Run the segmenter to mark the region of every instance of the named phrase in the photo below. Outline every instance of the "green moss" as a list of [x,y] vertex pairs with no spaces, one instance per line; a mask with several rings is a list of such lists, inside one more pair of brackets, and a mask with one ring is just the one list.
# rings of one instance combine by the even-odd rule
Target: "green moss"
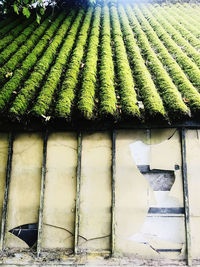
[[[129,19],[130,22],[133,29],[136,34],[138,43],[140,47],[141,51],[146,59],[146,64],[154,77],[155,77],[155,83],[159,90],[161,96],[165,105],[167,111],[175,116],[180,116],[186,114],[188,114],[189,111],[187,107],[184,103],[179,92],[161,63],[157,57],[155,53],[151,48],[146,36],[140,27],[140,26],[137,20],[134,15],[134,14],[132,10],[129,5],[127,8],[127,12]],[[136,11],[136,6],[135,9]]]
[[57,32],[53,40],[50,44],[41,58],[37,63],[33,71],[30,76],[25,82],[23,87],[20,91],[13,104],[10,110],[10,112],[15,114],[18,115],[23,115],[26,111],[30,103],[34,97],[40,85],[54,58],[57,52],[57,50],[62,41],[65,34],[71,23],[72,17],[73,19],[74,14],[73,13],[66,18]]
[[116,8],[115,6],[111,6],[111,18],[113,33],[113,39],[115,47],[115,52],[117,71],[117,75],[119,80],[120,92],[120,97],[121,95],[120,101],[123,114],[124,113],[127,115],[136,117],[140,117],[140,113],[139,109],[137,105],[137,98],[136,93],[134,89],[134,83],[131,70],[130,67],[127,56],[126,51],[122,37],[119,20]]
[[145,31],[149,41],[151,42],[158,55],[160,60],[162,63],[166,68],[174,83],[177,87],[181,93],[184,98],[188,99],[187,103],[191,110],[195,112],[199,110],[200,106],[200,96],[197,90],[196,89],[188,79],[180,67],[176,62],[171,56],[166,48],[160,40],[156,34],[147,22],[146,23],[144,19],[142,19],[141,13],[140,16],[140,20],[144,31]]
[[6,25],[1,29],[0,30],[0,35],[1,39],[3,35],[4,37],[4,35],[9,33],[9,31],[13,29],[13,31],[15,31],[15,27],[19,27],[17,26],[22,23],[23,19],[22,21],[22,18],[17,18],[19,19],[12,19],[14,20],[10,23]]
[[171,55],[175,58],[177,62],[181,67],[187,75],[192,83],[196,87],[200,90],[200,71],[199,69],[193,61],[189,58],[187,56],[181,49],[171,38],[156,20],[146,8],[144,7],[142,10],[144,14],[147,18],[152,27],[157,34],[158,36],[163,42],[166,47]]
[[10,80],[1,88],[0,95],[0,110],[2,111],[6,106],[9,102],[12,96],[12,93],[18,91],[21,83],[25,78],[28,73],[35,64],[49,42],[50,39],[52,38],[58,27],[64,18],[64,14],[62,14],[58,16],[58,17],[51,25],[44,35],[32,51],[26,58],[23,62],[20,68],[16,69],[13,74]]
[[63,69],[63,68],[66,64],[76,38],[77,32],[81,22],[84,12],[83,10],[80,10],[68,34],[58,55],[55,63],[51,69],[51,70],[43,87],[42,88],[35,105],[33,109],[33,112],[38,115],[46,115],[47,110],[48,110],[53,98],[54,93],[60,80],[60,77],[62,73]]
[[26,56],[37,43],[41,37],[44,33],[47,27],[49,26],[50,22],[50,17],[46,19],[34,32],[26,41],[14,54],[0,69],[0,84],[3,84],[6,80],[6,75],[8,72],[12,72],[16,67],[16,66],[20,64],[20,63]]
[[151,76],[148,70],[140,53],[140,50],[136,43],[133,33],[123,8],[120,4],[119,8],[119,12],[123,30],[124,36],[125,36],[126,44],[127,49],[130,56],[130,59],[134,69],[134,75],[136,80],[139,87],[139,92],[144,104],[145,110],[149,115],[156,116],[162,116],[164,117],[166,115],[162,101],[158,93]]
[[92,8],[89,8],[78,36],[76,47],[75,47],[70,61],[69,66],[66,72],[59,96],[58,102],[57,102],[55,110],[57,116],[62,117],[69,117],[71,114],[71,110],[75,96],[75,91],[78,81],[79,70],[82,58],[83,58],[84,50],[87,40],[90,23],[92,15]]
[[95,97],[96,78],[97,68],[98,53],[99,35],[100,19],[101,11],[101,7],[97,6],[94,13],[94,19],[91,27],[91,31],[89,39],[89,45],[88,47],[86,60],[83,72],[83,79],[81,89],[79,96],[79,100],[77,105],[80,112],[88,119],[92,119],[95,103],[94,99]]
[[114,83],[114,77],[115,75],[114,70],[114,66],[112,54],[111,39],[111,34],[110,19],[109,8],[105,5],[103,9],[102,31],[101,41],[100,56],[100,70],[99,74],[100,80],[100,87],[99,91],[100,103],[100,113],[103,115],[114,115],[116,112],[116,106],[117,102],[116,97]]

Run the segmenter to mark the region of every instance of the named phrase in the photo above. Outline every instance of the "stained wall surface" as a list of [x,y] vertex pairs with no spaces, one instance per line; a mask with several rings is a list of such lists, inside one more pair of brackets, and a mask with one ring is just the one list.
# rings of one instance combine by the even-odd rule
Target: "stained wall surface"
[[54,133],[49,135],[47,149],[47,169],[45,191],[44,208],[43,231],[42,239],[43,239],[43,248],[66,248],[73,249],[74,235],[75,206],[76,192],[76,177],[77,155],[77,134],[73,132],[74,133]]
[[200,184],[200,131],[198,130],[187,130],[186,133],[186,155],[188,175],[189,200],[191,225],[191,243],[192,257],[195,258],[200,258],[200,245],[199,247],[200,241],[200,204],[199,206],[200,200],[200,196],[199,192]]
[[[116,206],[115,215],[115,245],[117,254],[132,256],[145,259],[185,259],[185,236],[181,149],[179,130],[173,129],[154,129],[152,130],[117,130],[116,135],[116,191],[115,202]],[[110,132],[84,132],[82,136],[82,152],[80,186],[79,234],[78,239],[79,252],[99,252],[110,251],[111,247],[112,195],[111,173],[112,157],[112,140]],[[63,249],[73,252],[74,246],[75,212],[77,197],[76,193],[77,187],[77,132],[58,132],[48,134],[44,204],[42,243],[42,249]],[[28,249],[29,247],[22,239],[9,232],[11,229],[25,225],[38,223],[43,153],[43,135],[39,133],[19,133],[14,135],[12,163],[8,200],[5,244],[7,248],[13,248]],[[200,211],[199,206],[200,200],[198,189],[200,185],[199,179],[200,167],[200,146],[198,130],[186,130],[186,142],[190,212],[191,222],[192,258],[199,258],[200,252],[199,247]],[[8,134],[0,134],[0,212],[2,212],[8,154]]]
[[110,133],[87,133],[83,135],[82,148],[82,156],[80,202],[80,230],[79,245],[82,250],[92,251],[99,250],[110,250],[111,226],[111,165],[112,145]]
[[[116,246],[119,254],[136,255],[143,258],[159,258],[163,257],[172,258],[184,258],[185,233],[184,227],[183,201],[181,167],[181,159],[179,133],[174,129],[170,130],[158,130],[146,131],[142,130],[134,131],[118,131],[116,141],[116,242]],[[145,168],[150,170],[144,170]]]

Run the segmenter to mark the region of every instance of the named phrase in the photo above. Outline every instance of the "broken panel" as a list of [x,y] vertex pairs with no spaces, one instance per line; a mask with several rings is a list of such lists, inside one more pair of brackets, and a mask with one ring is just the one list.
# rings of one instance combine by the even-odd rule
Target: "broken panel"
[[73,249],[74,235],[75,206],[76,190],[76,178],[77,156],[77,133],[60,133],[53,133],[49,135],[47,147],[47,162],[46,167],[47,167],[45,191],[44,206],[43,231],[42,236],[42,247],[45,249],[58,248]]
[[200,245],[199,247],[200,239],[200,204],[199,206],[200,200],[200,196],[199,192],[200,184],[200,131],[198,130],[186,130],[186,156],[187,168],[188,178],[189,200],[190,215],[191,225],[191,248],[192,258],[195,259],[199,259],[200,257]]
[[117,223],[116,230],[116,246],[118,253],[127,254],[133,254],[143,258],[172,258],[181,259],[185,257],[184,253],[185,233],[183,199],[183,192],[181,170],[181,157],[179,135],[175,128],[168,130],[155,130],[122,131],[118,131],[116,142],[116,219]]
[[2,211],[3,203],[5,188],[6,176],[6,172],[8,156],[8,134],[2,133],[0,133],[0,222],[2,218]]
[[79,249],[82,251],[110,250],[111,226],[111,178],[112,142],[110,133],[88,133],[83,135],[82,146],[81,180],[80,193],[80,212],[79,235]]
[[42,165],[42,158],[43,144],[42,135],[38,133],[30,134],[16,134],[13,146],[13,153],[12,168],[10,182],[10,187],[8,201],[8,216],[6,228],[6,247],[13,248],[26,248],[28,247],[27,243],[20,238],[19,235],[15,235],[11,230],[15,228],[19,229],[28,224],[34,224],[38,222],[38,214],[40,198],[41,169]]

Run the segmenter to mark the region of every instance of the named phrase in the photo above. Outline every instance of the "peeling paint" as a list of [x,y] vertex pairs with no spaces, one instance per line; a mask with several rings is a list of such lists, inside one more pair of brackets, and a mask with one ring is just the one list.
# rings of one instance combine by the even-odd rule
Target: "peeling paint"
[[[139,210],[139,207],[134,209],[133,201],[138,201],[133,198],[135,193],[131,187],[127,188],[127,190],[132,191],[131,198],[126,192],[127,203],[131,202],[135,218],[131,218],[130,213],[126,218],[132,226],[132,232],[134,233],[127,238],[127,244],[133,249],[132,254],[136,251],[141,256],[148,257],[147,253],[143,251],[144,246],[141,246],[141,250],[136,249],[136,244],[134,246],[130,246],[130,242],[143,244],[144,245],[151,249],[153,254],[157,253],[157,256],[175,257],[181,254],[183,245],[185,241],[184,226],[184,214],[172,215],[162,214],[163,210],[167,207],[169,208],[165,212],[180,210],[172,208],[179,207],[182,214],[182,206],[183,200],[179,201],[180,197],[180,193],[176,194],[177,186],[179,186],[178,191],[182,191],[182,188],[180,170],[175,170],[175,165],[181,165],[180,143],[175,129],[164,132],[163,129],[160,138],[161,143],[155,142],[154,132],[146,135],[148,142],[144,143],[145,137],[144,132],[141,131],[140,140],[133,134],[131,142],[127,140],[127,144],[120,145],[118,140],[118,152],[122,154],[122,150],[126,151],[125,159],[130,164],[129,154],[125,146],[128,145],[130,149],[130,153],[132,157],[132,165],[135,164],[136,166],[149,165],[150,169],[148,173],[143,173],[143,179],[145,178],[148,183],[147,191],[142,190],[147,194],[143,195],[143,209]],[[137,179],[137,183],[143,183],[143,180],[136,170],[132,173],[132,181]],[[140,221],[140,227],[139,231],[135,232],[135,221],[137,221],[139,216],[145,220]],[[172,179],[168,183],[168,188],[165,189],[164,184],[159,188],[158,183],[162,183],[167,179]],[[157,174],[149,173],[152,169],[158,169]],[[152,208],[157,209],[157,214],[151,214]],[[171,171],[174,175],[167,175],[166,171]],[[148,208],[145,214],[144,206],[146,209],[147,207],[144,203],[148,204]],[[124,134],[124,139],[127,139],[127,134]],[[117,164],[122,164],[121,160]],[[118,169],[118,175],[120,172],[119,167]],[[122,142],[122,136],[119,141]],[[130,172],[130,166],[127,166]],[[130,180],[131,178],[131,174],[129,172]],[[174,185],[176,186],[176,190],[174,190]],[[124,251],[124,247],[122,247],[123,253]],[[121,159],[120,155],[117,157]],[[172,194],[169,193],[173,190]],[[120,247],[122,242],[120,241]]]

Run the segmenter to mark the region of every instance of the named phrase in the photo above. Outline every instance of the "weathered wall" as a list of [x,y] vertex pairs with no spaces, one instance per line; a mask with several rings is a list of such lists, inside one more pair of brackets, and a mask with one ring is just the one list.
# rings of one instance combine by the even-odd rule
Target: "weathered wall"
[[10,182],[10,186],[8,202],[8,216],[6,228],[7,231],[6,236],[6,247],[28,247],[24,242],[10,233],[8,231],[18,226],[25,225],[23,224],[37,223],[38,219],[38,215],[40,196],[41,171],[42,161],[42,155],[43,143],[41,134],[17,134],[15,138],[13,146],[13,153],[12,168]]
[[187,163],[188,177],[189,199],[190,210],[191,222],[191,234],[192,244],[191,242],[192,256],[194,258],[200,258],[200,203],[200,195],[199,191],[200,187],[200,131],[198,130],[187,130],[186,133],[186,155]]
[[6,169],[7,165],[8,151],[8,134],[0,134],[0,220],[1,222],[2,214],[2,209],[4,196],[4,192],[6,179]]
[[49,135],[47,149],[47,168],[45,192],[44,206],[43,235],[42,234],[44,248],[73,248],[74,236],[75,203],[76,193],[76,177],[77,155],[77,133],[55,133]]
[[[143,258],[158,258],[163,257],[176,258],[180,258],[184,257],[184,218],[183,214],[171,214],[174,208],[183,208],[182,182],[181,175],[181,160],[179,134],[174,130],[155,130],[148,132],[143,130],[133,131],[118,131],[116,142],[116,171],[117,175],[116,180],[116,246],[119,253],[128,254],[134,254]],[[151,169],[159,169],[162,177],[162,170],[174,170],[175,179],[170,189],[155,189],[149,181],[150,177],[141,173],[138,168],[139,165],[149,165]],[[166,208],[170,208],[170,214],[164,214],[160,210],[164,208],[168,212]],[[150,207],[155,209],[156,213],[151,214]],[[175,165],[179,165],[179,170],[175,170]],[[153,175],[154,179],[156,174],[152,174]]]
[[[151,131],[141,130],[117,130],[116,141],[116,235],[115,241],[116,249],[119,254],[149,259],[185,259],[185,236],[182,175],[181,170],[181,150],[179,132],[175,129],[166,129],[160,130],[156,129]],[[107,131],[97,133],[83,133],[80,194],[79,252],[109,251],[111,247],[111,177],[112,145],[111,134]],[[44,195],[44,209],[42,243],[43,249],[68,249],[73,251],[74,243],[75,210],[76,198],[77,138],[77,133],[62,132],[49,134],[47,146],[46,181]],[[43,154],[43,139],[41,133],[23,134],[15,134],[13,148],[12,169],[11,173],[6,231],[6,248],[28,248],[27,244],[19,238],[8,232],[10,230],[21,225],[38,222],[38,216],[40,196],[42,158]],[[200,252],[199,246],[200,240],[200,210],[199,206],[200,198],[198,191],[200,184],[199,180],[200,166],[200,153],[199,130],[186,130],[186,137],[189,193],[191,223],[192,251],[192,258],[199,258]],[[8,134],[0,134],[0,215],[2,211],[8,151]],[[145,173],[141,171],[141,165],[149,166],[149,172]]]
[[81,250],[106,250],[110,249],[111,219],[111,157],[112,153],[111,144],[111,137],[109,133],[87,133],[83,135],[82,148],[82,157],[80,203],[80,233],[79,243]]

